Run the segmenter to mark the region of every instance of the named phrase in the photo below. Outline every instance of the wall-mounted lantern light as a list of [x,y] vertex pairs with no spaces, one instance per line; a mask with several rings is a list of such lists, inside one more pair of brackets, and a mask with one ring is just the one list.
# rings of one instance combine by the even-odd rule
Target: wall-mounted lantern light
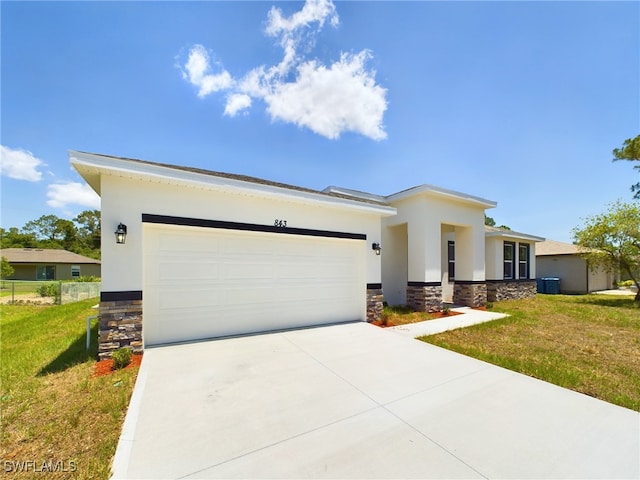
[[119,223],[115,232],[116,242],[118,244],[124,244],[126,239],[127,233],[127,226],[122,223]]
[[381,254],[381,247],[379,243],[375,242],[373,243],[372,244],[372,250],[374,250],[377,256]]

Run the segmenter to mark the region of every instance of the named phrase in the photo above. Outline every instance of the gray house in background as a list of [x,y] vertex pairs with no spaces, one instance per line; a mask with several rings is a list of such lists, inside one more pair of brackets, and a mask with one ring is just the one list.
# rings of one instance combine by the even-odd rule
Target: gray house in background
[[21,248],[9,248],[0,250],[0,256],[5,257],[14,269],[14,273],[7,279],[14,280],[69,280],[83,276],[101,277],[101,261],[63,250],[55,249]]
[[560,293],[587,293],[614,288],[614,274],[598,269],[594,271],[590,269],[586,261],[580,254],[578,247],[572,244],[550,240],[536,243],[536,274],[537,278],[552,277],[560,278]]

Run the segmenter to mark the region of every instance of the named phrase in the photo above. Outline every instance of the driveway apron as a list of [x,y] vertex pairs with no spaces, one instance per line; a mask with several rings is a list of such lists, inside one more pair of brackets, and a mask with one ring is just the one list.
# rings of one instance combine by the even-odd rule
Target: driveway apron
[[146,349],[113,465],[114,478],[342,478],[502,478],[638,478],[640,474],[640,414],[361,322]]

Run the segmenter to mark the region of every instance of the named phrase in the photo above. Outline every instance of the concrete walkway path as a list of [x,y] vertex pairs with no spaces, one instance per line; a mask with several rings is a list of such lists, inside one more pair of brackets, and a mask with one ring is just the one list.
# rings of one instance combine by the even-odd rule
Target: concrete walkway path
[[113,464],[114,479],[234,478],[239,479],[409,479],[452,478],[539,479],[637,479],[640,475],[640,413],[631,411],[364,323],[356,323],[146,349]]
[[495,312],[473,309],[469,307],[457,307],[450,310],[458,314],[446,317],[403,325],[392,327],[385,329],[401,335],[413,338],[426,335],[431,335],[486,322],[509,316],[506,314]]

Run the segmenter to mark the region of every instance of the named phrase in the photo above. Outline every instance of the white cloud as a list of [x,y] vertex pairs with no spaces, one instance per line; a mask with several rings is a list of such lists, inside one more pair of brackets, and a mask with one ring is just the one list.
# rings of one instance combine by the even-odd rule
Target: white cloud
[[57,183],[48,185],[47,198],[47,205],[53,208],[65,209],[70,205],[78,205],[92,209],[100,209],[100,198],[89,185],[83,183],[73,182],[67,182],[65,183]]
[[32,182],[39,182],[42,178],[42,174],[37,168],[46,164],[35,156],[31,152],[21,149],[14,149],[0,145],[0,171],[2,176],[20,180],[24,180]]
[[335,140],[343,131],[352,131],[377,140],[386,138],[382,123],[384,113],[387,107],[385,96],[386,90],[376,84],[372,73],[367,71],[363,66],[369,54],[365,51],[355,55],[343,54],[340,60],[328,68],[315,62],[308,62],[299,66],[296,81],[277,85],[274,93],[265,97],[272,118],[294,123],[308,128],[316,133]]
[[187,79],[190,83],[199,88],[198,95],[201,99],[211,93],[230,88],[233,84],[233,80],[230,74],[224,69],[218,74],[211,73],[211,66],[209,56],[205,48],[201,45],[194,45],[190,50],[188,59],[183,70],[183,78]]
[[280,9],[273,6],[269,12],[267,26],[265,30],[268,35],[275,36],[281,33],[289,34],[295,31],[302,27],[307,27],[312,23],[318,23],[320,28],[324,25],[325,20],[328,18],[332,26],[338,26],[339,19],[334,6],[331,0],[307,0],[301,11],[294,13],[290,18],[284,18]]
[[227,102],[225,109],[224,114],[230,116],[234,116],[240,111],[248,109],[251,105],[252,101],[250,96],[245,94],[233,94],[228,97]]
[[263,100],[272,119],[295,124],[331,139],[336,139],[344,132],[353,132],[378,140],[386,138],[382,119],[387,108],[386,89],[375,83],[375,71],[366,69],[366,63],[371,57],[371,53],[366,50],[353,54],[342,53],[339,60],[327,66],[316,60],[306,60],[300,51],[308,52],[313,45],[315,38],[327,21],[333,28],[338,25],[339,19],[332,0],[307,0],[301,10],[286,18],[279,8],[273,7],[269,10],[265,34],[279,38],[279,43],[283,50],[282,60],[277,64],[269,67],[262,65],[252,69],[236,82],[225,70],[216,75],[210,73],[209,57],[204,47],[200,45],[193,46],[183,70],[183,76],[199,88],[198,96],[202,98],[210,93],[223,90],[228,92],[224,114],[232,117],[251,108],[253,99]]

